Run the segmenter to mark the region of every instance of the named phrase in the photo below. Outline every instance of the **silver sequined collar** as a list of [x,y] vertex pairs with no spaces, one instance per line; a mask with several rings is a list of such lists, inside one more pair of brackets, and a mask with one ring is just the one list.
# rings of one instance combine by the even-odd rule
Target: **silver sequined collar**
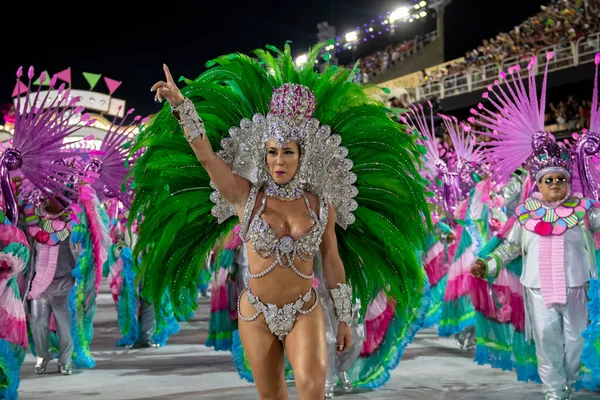
[[287,201],[291,201],[301,199],[306,189],[306,185],[297,173],[292,180],[286,184],[282,185],[277,184],[270,175],[267,178],[267,183],[265,187],[265,193],[267,196],[276,198],[282,200]]

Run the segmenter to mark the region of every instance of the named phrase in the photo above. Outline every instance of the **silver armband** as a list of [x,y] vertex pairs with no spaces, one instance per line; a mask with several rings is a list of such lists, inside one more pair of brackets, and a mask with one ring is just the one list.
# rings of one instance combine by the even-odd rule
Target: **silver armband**
[[351,326],[353,322],[352,297],[352,288],[347,285],[342,283],[338,283],[338,288],[330,289],[330,293],[334,304],[334,310],[337,318],[339,322],[343,322],[349,326]]
[[183,131],[187,141],[191,143],[193,141],[198,137],[203,137],[206,133],[203,121],[199,116],[192,101],[185,97],[185,100],[179,105],[175,107],[172,106],[172,112],[179,114],[179,122],[182,128],[187,128],[188,132]]

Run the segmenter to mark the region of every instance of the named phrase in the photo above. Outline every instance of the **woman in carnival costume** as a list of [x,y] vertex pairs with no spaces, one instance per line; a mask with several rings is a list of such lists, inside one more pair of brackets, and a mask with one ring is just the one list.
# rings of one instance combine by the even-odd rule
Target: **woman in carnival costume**
[[455,335],[457,342],[462,349],[474,348],[474,314],[469,295],[470,279],[470,267],[475,257],[474,252],[477,246],[482,242],[487,230],[487,208],[484,203],[489,200],[490,182],[486,178],[485,167],[482,163],[480,153],[476,147],[468,125],[459,122],[454,118],[439,114],[452,141],[453,149],[439,149],[435,138],[433,113],[430,109],[430,120],[428,124],[422,106],[413,106],[407,116],[411,126],[424,133],[422,142],[427,150],[426,174],[435,197],[440,202],[449,223],[446,235],[451,234],[457,238],[448,250],[449,265],[443,263],[442,243],[433,246],[428,250],[424,265],[432,287],[430,294],[431,308],[428,314],[429,325],[437,322],[439,334],[443,336]]
[[[12,143],[20,152],[15,152],[15,157],[23,157],[21,169],[25,178],[19,196],[23,209],[26,233],[31,244],[31,257],[27,275],[26,299],[31,333],[31,350],[38,358],[34,371],[42,374],[53,357],[59,356],[59,372],[64,375],[72,375],[72,360],[78,368],[90,368],[96,365],[89,348],[93,335],[93,322],[96,306],[95,301],[99,289],[102,269],[108,243],[107,219],[99,201],[92,188],[84,182],[87,178],[86,168],[76,168],[76,162],[83,153],[63,148],[63,140],[92,122],[88,114],[79,115],[83,110],[83,106],[74,107],[80,98],[69,98],[71,92],[62,85],[58,90],[49,90],[45,93],[38,92],[34,95],[27,90],[27,104],[18,99],[16,108],[23,110],[17,119],[15,130],[22,129],[28,135],[26,144]],[[35,162],[25,163],[25,154],[20,147],[36,150],[29,157],[36,158]],[[31,84],[34,72],[30,67],[28,75]],[[50,89],[54,88],[56,77],[50,80]],[[78,117],[83,124],[74,124],[73,119]],[[36,173],[25,172],[25,164]],[[41,74],[40,80],[45,80],[45,73]],[[37,106],[31,107],[30,102]]]
[[[406,135],[386,114],[386,109],[352,83],[352,72],[329,65],[321,75],[311,68],[322,45],[312,50],[304,67],[295,66],[288,46],[275,57],[266,51],[256,50],[257,59],[238,54],[221,57],[209,63],[212,67],[180,92],[165,66],[167,80],[153,85],[158,99],[167,99],[173,108],[165,107],[135,146],[148,148],[135,167],[137,191],[133,209],[145,215],[139,245],[146,292],[155,297],[168,286],[173,291],[194,284],[200,265],[213,243],[234,227],[238,216],[241,222],[240,234],[247,244],[250,269],[250,285],[239,297],[239,331],[261,398],[288,398],[283,370],[285,350],[293,369],[300,398],[324,398],[327,355],[324,315],[312,286],[314,255],[321,251],[324,277],[339,320],[337,342],[339,353],[351,347],[352,299],[357,296],[364,311],[382,288],[396,301],[398,315],[404,316],[419,306],[425,277],[413,250],[423,246],[425,225],[419,217],[427,209],[421,180],[414,165],[420,153],[413,136]],[[143,206],[152,198],[159,204],[151,209]],[[165,221],[164,231],[173,234],[159,234],[155,229]],[[220,142],[223,149],[217,154],[211,149]],[[208,198],[216,202],[211,215]],[[217,190],[211,195],[211,183]]]
[[119,327],[123,335],[117,342],[117,346],[124,346],[128,348],[150,348],[163,346],[171,335],[179,332],[179,324],[173,313],[168,297],[165,295],[158,308],[146,299],[140,297],[141,285],[137,279],[137,271],[132,250],[139,234],[137,220],[131,224],[131,229],[127,229],[129,209],[134,195],[132,187],[133,181],[129,167],[135,163],[141,152],[130,155],[131,141],[135,133],[148,119],[135,116],[131,123],[126,123],[127,118],[134,113],[134,109],[129,109],[118,124],[116,117],[109,128],[98,150],[92,152],[92,157],[88,162],[94,166],[92,186],[106,206],[110,219],[110,234],[112,243],[109,250],[109,256],[104,266],[103,275],[107,277],[116,304]]
[[[534,341],[537,367],[546,399],[571,399],[580,379],[582,352],[585,345],[583,333],[588,326],[589,318],[597,318],[597,309],[587,310],[599,296],[596,290],[597,270],[593,232],[600,230],[600,214],[599,203],[572,191],[572,158],[567,148],[556,141],[550,133],[544,131],[544,117],[547,71],[547,64],[540,97],[538,100],[534,74],[530,73],[527,83],[522,80],[518,66],[510,69],[511,83],[504,72],[500,76],[507,81],[506,90],[497,82],[489,87],[485,96],[498,111],[493,111],[481,105],[472,120],[490,131],[480,133],[492,137],[488,157],[494,166],[493,173],[500,180],[506,180],[508,173],[523,164],[527,166],[532,182],[537,189],[516,207],[515,214],[502,229],[494,243],[473,266],[472,273],[486,284],[485,278],[489,276],[508,282],[509,295],[517,294],[509,304],[510,316],[504,315],[494,298],[481,304],[482,313],[492,319],[510,318],[516,322],[520,319],[519,307],[523,308],[525,342]],[[510,275],[501,275],[521,255],[522,259],[520,278],[522,292],[518,294],[519,286],[510,284]],[[511,343],[515,362],[524,361],[517,359],[517,340],[521,341],[516,334]],[[590,381],[580,382],[593,389],[594,376]],[[535,67],[535,56],[529,65],[529,71]],[[592,301],[588,305],[588,290],[591,282],[592,289],[589,294]],[[550,60],[554,54],[548,52],[545,59]]]
[[449,195],[449,186],[444,184],[448,177],[448,165],[444,158],[448,153],[438,142],[435,135],[433,112],[431,104],[429,104],[429,123],[425,115],[423,105],[410,107],[406,116],[400,114],[400,120],[408,126],[407,132],[421,133],[420,143],[427,151],[424,157],[424,161],[420,173],[428,182],[427,186],[431,194],[430,200],[431,204],[429,212],[432,218],[434,229],[426,234],[426,250],[423,254],[423,266],[427,275],[429,286],[429,306],[425,316],[424,327],[438,326],[441,320],[444,295],[446,289],[447,277],[450,262],[455,255],[457,244],[455,238],[455,232],[450,225],[454,223],[451,217],[452,207],[448,202],[452,199]]
[[[17,93],[25,96],[26,102],[18,96],[14,135],[9,147],[5,148],[0,157],[0,185],[2,193],[2,223],[0,230],[2,244],[0,278],[0,399],[14,399],[18,398],[19,371],[29,344],[24,300],[30,291],[29,283],[23,274],[27,270],[30,257],[30,247],[25,233],[17,228],[19,217],[17,194],[23,184],[31,190],[47,193],[48,197],[61,198],[66,192],[73,191],[63,183],[65,175],[71,176],[78,175],[78,171],[66,166],[59,165],[56,161],[73,154],[64,148],[64,139],[81,128],[56,121],[68,121],[83,110],[73,106],[77,99],[69,100],[69,90],[65,90],[62,84],[52,99],[49,92],[41,93],[41,87],[36,94],[30,92],[34,71],[31,67],[28,72],[29,84],[26,91]],[[63,345],[64,364],[58,368],[62,372],[70,372],[71,345],[64,339]],[[17,75],[18,82],[22,75],[22,68],[18,68]],[[50,88],[54,88],[56,77],[50,80]],[[17,184],[12,187],[9,174],[14,175],[12,179]],[[43,81],[47,78],[43,72],[39,79]],[[79,120],[86,121],[89,116],[83,115]],[[70,323],[70,318],[65,318],[63,322]],[[48,277],[49,287],[53,277]],[[32,108],[31,103],[37,106]]]
[[[28,340],[26,320],[19,284],[20,279],[29,261],[29,246],[24,232],[9,218],[5,212],[7,200],[13,201],[19,186],[7,185],[8,177],[8,168],[4,162],[7,158],[0,156],[2,165],[0,166],[2,193],[2,207],[0,211],[0,218],[4,221],[0,225],[0,240],[2,248],[0,252],[0,399],[12,400],[18,398],[18,388],[20,383],[19,374],[28,346]],[[10,217],[16,222],[18,215]]]

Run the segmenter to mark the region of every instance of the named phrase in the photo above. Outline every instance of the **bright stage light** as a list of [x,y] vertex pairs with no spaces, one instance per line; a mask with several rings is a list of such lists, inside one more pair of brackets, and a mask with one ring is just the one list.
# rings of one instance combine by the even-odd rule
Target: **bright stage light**
[[402,7],[397,9],[390,14],[390,21],[394,22],[393,21],[406,18],[409,14],[409,11],[407,7]]
[[307,61],[307,56],[306,54],[302,54],[296,58],[295,62],[297,66],[301,66],[305,64]]
[[358,37],[358,33],[355,31],[351,31],[353,32],[348,32],[345,36],[346,41],[350,43],[350,42],[354,42],[357,41]]

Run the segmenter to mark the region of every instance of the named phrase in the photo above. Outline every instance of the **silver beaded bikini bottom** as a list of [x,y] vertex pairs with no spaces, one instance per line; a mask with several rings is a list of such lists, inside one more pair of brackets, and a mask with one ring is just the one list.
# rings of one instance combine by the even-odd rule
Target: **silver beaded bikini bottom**
[[[305,315],[310,313],[315,310],[319,302],[318,292],[314,291],[315,297],[315,302],[308,310],[302,310],[303,306],[312,299],[313,288],[305,294],[301,296],[293,303],[289,303],[280,308],[276,305],[267,303],[266,305],[260,301],[258,297],[251,293],[250,289],[248,286],[240,295],[238,301],[238,315],[240,319],[246,322],[251,322],[256,320],[260,314],[263,314],[270,330],[272,334],[277,336],[282,342],[292,329],[295,323],[298,313]],[[256,308],[256,313],[252,316],[248,318],[241,315],[240,308],[240,301],[244,292],[246,293],[248,302]]]

